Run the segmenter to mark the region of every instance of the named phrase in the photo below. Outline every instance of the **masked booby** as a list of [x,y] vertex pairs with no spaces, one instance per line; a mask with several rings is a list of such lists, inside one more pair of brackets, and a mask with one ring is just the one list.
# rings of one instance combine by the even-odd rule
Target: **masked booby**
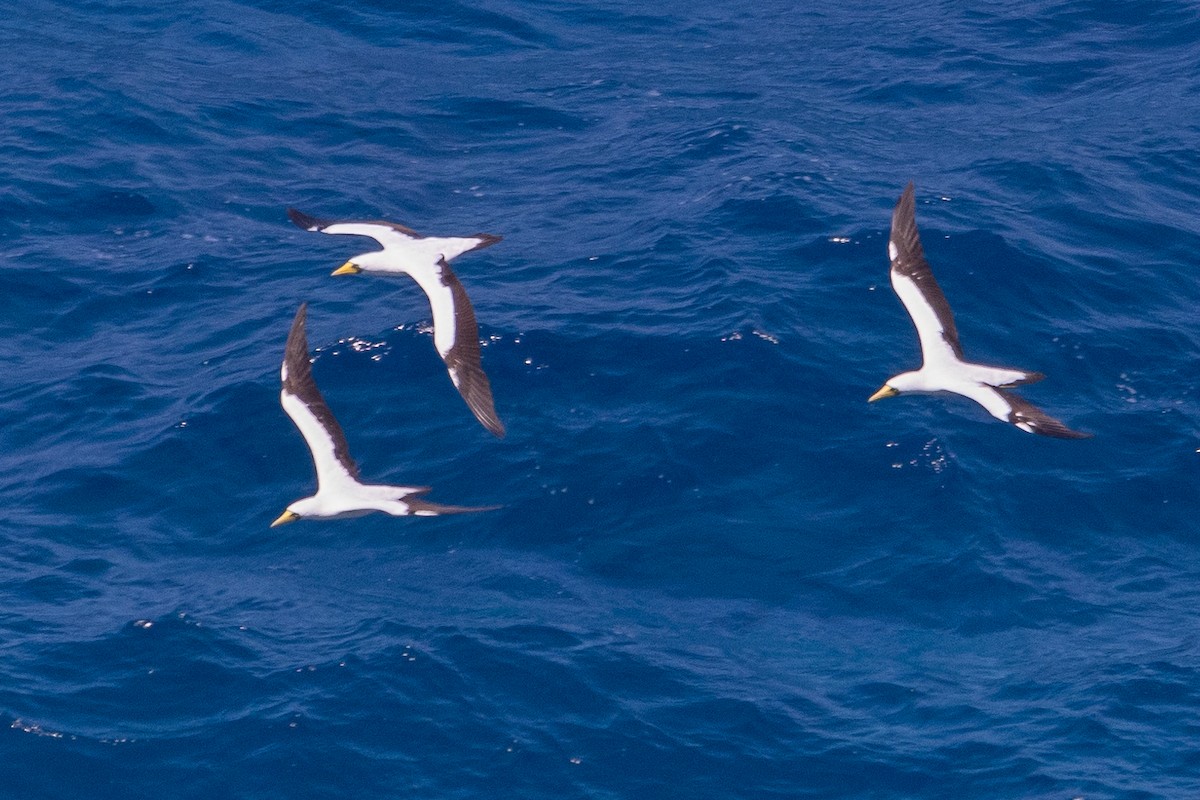
[[469,237],[425,237],[399,224],[382,221],[328,221],[315,218],[290,207],[287,213],[295,225],[308,231],[365,236],[375,239],[384,249],[355,256],[331,273],[336,276],[362,273],[389,276],[406,274],[416,281],[429,299],[433,318],[435,346],[445,363],[452,381],[475,416],[484,427],[498,437],[504,437],[505,429],[496,413],[490,384],[482,368],[477,324],[473,308],[464,288],[450,267],[449,261],[464,253],[490,246],[501,240],[501,236],[482,233]]
[[1090,434],[1074,431],[1007,389],[1044,379],[1044,374],[969,362],[964,359],[951,309],[925,258],[915,218],[914,184],[910,182],[894,209],[888,247],[891,264],[890,274],[892,286],[908,312],[916,329],[924,362],[919,370],[904,372],[892,377],[869,398],[870,402],[908,392],[952,392],[974,400],[993,416],[1024,431],[1057,438],[1088,438]]
[[281,406],[299,429],[311,452],[317,478],[316,494],[294,501],[270,526],[274,527],[301,519],[327,519],[358,516],[374,511],[400,516],[412,515],[425,516],[492,510],[498,506],[468,507],[439,505],[420,499],[430,487],[408,487],[361,483],[357,466],[350,454],[343,431],[321,394],[312,375],[305,332],[306,304],[301,304],[288,335],[281,371]]

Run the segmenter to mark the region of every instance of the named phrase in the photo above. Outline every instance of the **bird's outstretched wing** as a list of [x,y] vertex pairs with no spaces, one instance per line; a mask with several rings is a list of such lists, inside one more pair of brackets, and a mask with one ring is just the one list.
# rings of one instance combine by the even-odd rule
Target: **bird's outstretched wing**
[[910,182],[894,209],[889,243],[890,271],[892,285],[910,315],[918,334],[925,363],[941,361],[951,358],[961,361],[963,356],[952,311],[925,258],[915,218],[914,184]]
[[359,481],[358,468],[350,454],[347,442],[343,431],[320,392],[312,375],[305,330],[306,304],[302,304],[296,314],[288,336],[281,372],[281,406],[297,426],[310,449],[318,481],[318,487]]

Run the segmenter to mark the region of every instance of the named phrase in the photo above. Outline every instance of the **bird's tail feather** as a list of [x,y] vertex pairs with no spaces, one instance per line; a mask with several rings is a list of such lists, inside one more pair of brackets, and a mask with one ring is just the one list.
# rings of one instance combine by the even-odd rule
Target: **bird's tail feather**
[[1039,372],[1031,372],[1022,370],[971,363],[966,363],[967,373],[970,378],[979,382],[995,388],[1010,388],[1034,383],[1044,379],[1045,375]]

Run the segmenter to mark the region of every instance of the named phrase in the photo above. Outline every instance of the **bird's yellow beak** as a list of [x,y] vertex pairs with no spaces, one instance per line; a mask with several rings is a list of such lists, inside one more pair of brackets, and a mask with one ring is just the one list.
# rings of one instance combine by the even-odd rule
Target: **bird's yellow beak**
[[271,523],[270,527],[273,528],[285,524],[293,522],[301,518],[300,516],[289,510],[284,512],[284,513]]
[[332,276],[347,275],[360,273],[362,271],[359,267],[348,261],[331,273]]
[[875,401],[898,395],[899,391],[890,386],[885,384],[867,400],[870,402],[875,402]]

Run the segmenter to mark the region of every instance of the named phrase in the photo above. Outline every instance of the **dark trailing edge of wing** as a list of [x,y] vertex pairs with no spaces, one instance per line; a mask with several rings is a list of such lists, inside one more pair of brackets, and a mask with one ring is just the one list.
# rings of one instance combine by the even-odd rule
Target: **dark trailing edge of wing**
[[328,433],[333,442],[335,457],[355,480],[359,479],[358,468],[350,454],[344,433],[320,392],[313,378],[305,330],[307,303],[302,303],[296,314],[289,333],[285,349],[286,378],[282,385],[283,391],[296,397],[304,404]]
[[934,277],[923,251],[915,218],[915,185],[910,181],[894,209],[889,242],[895,245],[897,254],[891,265],[892,270],[913,280],[921,293],[933,309],[943,329],[943,337],[958,358],[962,359],[963,355],[952,311],[944,294]]
[[442,271],[442,282],[451,290],[455,312],[455,344],[445,358],[447,366],[455,375],[458,389],[470,409],[482,425],[495,435],[502,438],[506,431],[494,408],[494,401],[489,381],[481,366],[481,355],[477,323],[471,303],[463,286],[446,261],[442,259],[440,263]]
[[1078,439],[1091,438],[1092,434],[1072,430],[1060,421],[1051,417],[1040,409],[1014,393],[997,389],[996,391],[1010,404],[1012,410],[1009,415],[1009,420],[1012,424],[1023,423],[1032,428],[1034,433],[1049,437],[1065,439]]
[[[389,228],[412,238],[421,239],[425,237],[413,230],[397,223],[383,220],[329,220],[317,218],[293,208],[287,208],[287,215],[293,223],[304,230],[313,231],[322,231],[329,226],[339,224],[350,224],[373,225]],[[488,236],[486,233],[479,236]]]

